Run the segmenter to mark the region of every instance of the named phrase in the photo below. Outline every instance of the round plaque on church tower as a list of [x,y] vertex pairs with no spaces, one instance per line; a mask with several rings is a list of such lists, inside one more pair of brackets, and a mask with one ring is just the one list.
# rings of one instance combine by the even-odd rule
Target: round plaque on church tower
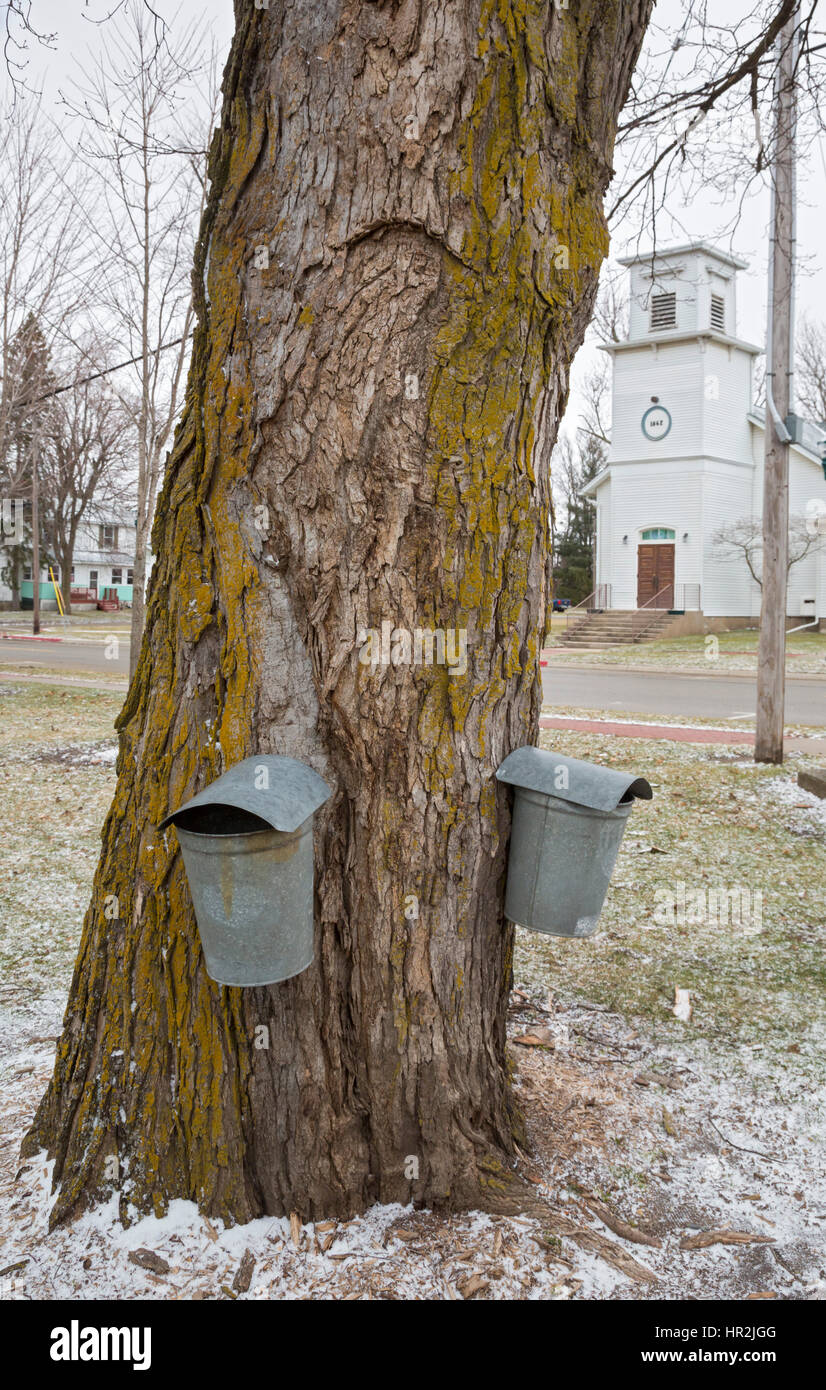
[[642,430],[647,439],[655,442],[662,440],[670,431],[672,424],[672,418],[669,411],[661,405],[657,404],[649,407],[644,413],[641,423]]

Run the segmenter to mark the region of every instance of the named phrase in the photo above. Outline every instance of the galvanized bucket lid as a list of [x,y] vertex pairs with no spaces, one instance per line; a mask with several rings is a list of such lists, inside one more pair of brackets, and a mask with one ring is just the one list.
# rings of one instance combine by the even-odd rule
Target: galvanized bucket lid
[[169,813],[159,824],[159,830],[177,823],[178,818],[189,819],[185,814],[199,807],[228,806],[258,817],[274,829],[283,832],[293,832],[332,795],[331,789],[319,774],[308,766],[290,757],[265,754],[256,754],[236,764],[174,812]]
[[496,772],[496,778],[505,783],[600,811],[613,811],[621,804],[635,798],[652,799],[653,793],[649,783],[643,778],[528,745],[514,751],[503,760]]

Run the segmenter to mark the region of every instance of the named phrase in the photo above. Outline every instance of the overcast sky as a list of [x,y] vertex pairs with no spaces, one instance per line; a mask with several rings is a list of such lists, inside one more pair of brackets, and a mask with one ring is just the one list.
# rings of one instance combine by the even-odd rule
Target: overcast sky
[[[672,197],[658,222],[658,245],[701,238],[720,244],[749,262],[749,269],[739,276],[739,335],[754,342],[762,342],[765,318],[768,193],[765,187],[750,197],[734,239],[721,236],[721,230],[731,217],[735,191],[721,200],[718,192],[692,192],[689,206],[683,206],[679,195]],[[59,88],[69,80],[75,61],[106,42],[107,26],[93,23],[112,11],[112,0],[35,0],[33,18],[38,27],[56,32],[55,48],[48,52],[31,45],[31,71],[35,85],[42,85],[47,104],[55,102]],[[797,303],[816,317],[826,319],[826,238],[823,231],[826,206],[826,156],[821,142],[809,152],[798,173],[799,203],[798,240],[800,277]],[[156,8],[166,19],[211,26],[223,54],[228,49],[233,27],[233,9],[230,0],[183,0],[175,5],[155,0]],[[678,30],[684,10],[679,0],[658,0],[654,22]],[[715,0],[714,22],[722,25],[747,13],[746,0]],[[612,254],[619,255],[637,244],[631,228],[624,228],[612,238]],[[596,349],[586,346],[577,359],[573,380],[595,359]],[[643,227],[640,241],[644,245],[651,241]],[[577,410],[575,393],[568,419]]]

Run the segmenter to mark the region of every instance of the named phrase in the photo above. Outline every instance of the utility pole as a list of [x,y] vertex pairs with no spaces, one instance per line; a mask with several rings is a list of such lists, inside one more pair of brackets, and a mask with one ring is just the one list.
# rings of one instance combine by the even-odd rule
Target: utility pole
[[799,12],[796,6],[777,39],[778,64],[775,81],[775,141],[771,172],[770,246],[769,251],[765,444],[763,528],[762,597],[758,656],[755,761],[779,764],[783,761],[786,625],[789,537],[788,458],[790,435],[785,422],[792,405],[795,230],[796,38]]

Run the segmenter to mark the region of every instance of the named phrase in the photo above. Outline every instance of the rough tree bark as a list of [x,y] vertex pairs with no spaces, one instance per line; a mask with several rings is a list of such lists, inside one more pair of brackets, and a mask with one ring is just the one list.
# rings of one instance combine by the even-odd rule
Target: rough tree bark
[[[538,652],[548,588],[549,454],[567,392],[569,362],[585,331],[607,242],[602,210],[616,125],[652,0],[571,0],[567,10],[531,0],[271,1],[266,11],[236,0],[237,31],[225,76],[223,119],[211,148],[211,192],[195,266],[199,317],[185,411],[168,464],[153,537],[155,561],[141,659],[120,719],[119,771],[54,1074],[26,1144],[55,1154],[56,1221],[118,1185],[124,1217],[186,1196],[227,1221],[296,1210],[306,1219],[398,1200],[448,1208],[520,1205],[512,1165],[522,1123],[510,1089],[504,1043],[513,933],[501,913],[509,807],[492,774],[509,750],[535,739],[540,699]],[[165,813],[238,760],[260,750],[308,761],[336,790],[316,819],[316,960],[303,975],[269,989],[221,989],[206,976],[175,834],[153,830]],[[467,666],[359,663],[364,631],[393,627],[466,630]],[[259,1024],[269,1027],[269,1048],[253,1045]]]

